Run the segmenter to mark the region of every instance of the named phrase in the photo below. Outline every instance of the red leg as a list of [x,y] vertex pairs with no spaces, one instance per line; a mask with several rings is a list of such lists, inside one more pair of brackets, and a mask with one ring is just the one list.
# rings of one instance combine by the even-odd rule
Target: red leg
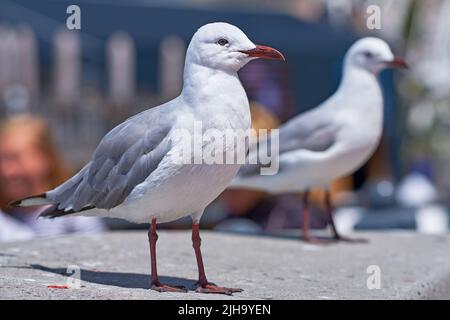
[[306,241],[310,241],[311,237],[309,228],[310,224],[309,203],[309,192],[308,190],[303,193],[302,199],[303,207],[303,215],[302,234],[302,238]]
[[199,233],[199,225],[195,223],[192,226],[192,240],[197,262],[199,275],[198,286],[196,291],[202,293],[208,293],[225,294],[230,295],[235,292],[241,292],[243,289],[232,288],[220,287],[208,281],[205,273],[203,261],[200,246],[201,248],[201,239]]
[[183,287],[176,287],[162,284],[159,280],[157,272],[156,251],[156,243],[158,239],[158,236],[156,232],[156,219],[152,219],[151,226],[150,224],[148,235],[150,245],[151,267],[151,289],[156,291],[163,292],[187,292],[187,289]]
[[327,190],[325,193],[325,201],[328,220],[328,221],[331,226],[332,230],[334,239],[338,241],[357,242],[369,242],[365,239],[354,239],[343,236],[340,235],[335,225],[333,217],[333,208],[332,206],[330,192]]
[[332,229],[333,235],[336,240],[339,240],[340,238],[341,237],[336,228],[333,217],[333,208],[331,202],[331,198],[329,190],[325,191],[325,202],[327,215],[328,221]]
[[306,190],[303,195],[303,222],[302,235],[302,239],[306,242],[314,244],[326,244],[330,242],[330,240],[320,239],[313,237],[310,233],[310,221],[309,200],[309,190]]

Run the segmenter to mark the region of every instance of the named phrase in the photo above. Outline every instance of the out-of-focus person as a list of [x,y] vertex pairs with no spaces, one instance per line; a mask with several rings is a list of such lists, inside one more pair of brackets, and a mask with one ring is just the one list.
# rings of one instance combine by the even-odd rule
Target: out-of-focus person
[[102,221],[96,218],[76,217],[55,220],[37,219],[39,212],[32,208],[9,208],[8,203],[21,198],[42,193],[55,187],[69,177],[69,173],[53,141],[52,135],[49,127],[43,119],[26,115],[17,115],[4,120],[0,125],[0,242],[25,240],[39,236],[49,236],[75,232],[97,232],[104,229]]

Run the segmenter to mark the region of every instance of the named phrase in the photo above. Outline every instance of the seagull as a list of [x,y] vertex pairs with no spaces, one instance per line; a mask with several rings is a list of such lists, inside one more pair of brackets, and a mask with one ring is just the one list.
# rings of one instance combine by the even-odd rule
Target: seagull
[[[204,130],[211,128],[222,131],[228,129],[245,130],[250,127],[250,115],[248,99],[237,74],[238,70],[253,59],[260,58],[284,60],[283,54],[273,48],[254,44],[239,28],[227,23],[217,22],[201,26],[193,36],[186,52],[182,90],[179,96],[168,102],[135,115],[117,126],[104,136],[94,152],[90,162],[71,178],[56,188],[43,194],[16,201],[11,206],[42,206],[41,216],[51,218],[76,215],[121,218],[136,223],[150,222],[148,235],[151,261],[151,289],[161,292],[187,292],[185,288],[163,284],[159,281],[156,261],[157,223],[169,222],[185,216],[192,217],[192,239],[198,267],[199,278],[196,291],[203,293],[231,294],[243,290],[216,286],[207,280],[200,248],[199,222],[206,206],[224,190],[238,171],[241,163],[228,164],[180,163],[177,154],[183,146],[175,134],[181,130],[194,135],[193,122],[200,122]],[[227,145],[226,148],[235,148],[235,145]]]
[[[262,165],[248,163],[242,166],[236,177],[231,183],[230,188],[238,188],[260,190],[273,194],[303,192],[303,238],[309,242],[322,242],[309,234],[309,190],[314,187],[326,189],[325,198],[328,220],[334,234],[334,240],[351,240],[340,235],[336,229],[333,219],[329,187],[331,181],[353,173],[365,163],[374,152],[381,138],[383,123],[383,97],[377,78],[380,71],[388,67],[408,68],[405,61],[394,56],[387,43],[376,37],[366,37],[355,42],[349,49],[344,57],[343,76],[337,91],[320,105],[293,118],[279,128],[279,136],[278,172],[274,175],[260,175]],[[257,148],[252,148],[248,158],[257,159]],[[258,144],[274,142],[273,132],[267,141],[259,141]]]

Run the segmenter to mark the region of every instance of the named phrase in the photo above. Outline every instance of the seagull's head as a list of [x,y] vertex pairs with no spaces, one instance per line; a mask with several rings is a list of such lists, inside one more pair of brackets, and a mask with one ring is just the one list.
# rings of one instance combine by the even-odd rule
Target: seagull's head
[[230,72],[236,72],[251,60],[258,58],[285,60],[283,55],[278,51],[268,46],[255,45],[239,28],[227,23],[218,22],[204,25],[194,34],[187,50],[186,59],[186,63],[193,63],[212,68]]
[[359,40],[351,46],[346,55],[345,61],[346,65],[361,68],[375,74],[386,68],[408,68],[408,66],[404,60],[394,56],[388,44],[384,41],[378,38],[372,37],[367,37]]

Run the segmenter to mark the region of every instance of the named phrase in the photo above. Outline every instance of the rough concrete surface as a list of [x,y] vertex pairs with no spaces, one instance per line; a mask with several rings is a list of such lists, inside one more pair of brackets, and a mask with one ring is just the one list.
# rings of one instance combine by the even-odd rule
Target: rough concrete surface
[[[407,232],[363,233],[359,235],[371,239],[369,244],[358,244],[342,243],[323,246],[307,244],[293,238],[277,238],[234,235],[204,231],[202,245],[207,274],[210,280],[220,285],[243,288],[243,292],[231,296],[202,294],[191,291],[187,293],[159,293],[149,289],[149,252],[146,232],[135,231],[131,232],[113,232],[94,235],[76,235],[35,240],[27,242],[0,244],[0,299],[353,299],[397,299],[450,298],[450,236],[427,236]],[[175,285],[184,285],[194,290],[197,273],[195,258],[188,231],[161,231],[157,248],[159,273],[163,282]],[[48,285],[65,285],[71,278],[63,274],[69,265],[78,265],[81,269],[81,288],[49,289]],[[367,268],[372,265],[378,266],[381,273],[380,288],[369,290],[367,286],[368,273]]]

